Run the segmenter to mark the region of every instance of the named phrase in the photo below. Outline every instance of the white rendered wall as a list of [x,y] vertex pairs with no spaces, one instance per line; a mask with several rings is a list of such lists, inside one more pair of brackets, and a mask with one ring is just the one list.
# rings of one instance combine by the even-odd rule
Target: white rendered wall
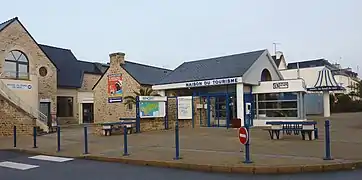
[[244,85],[241,83],[240,83],[236,85],[236,95],[237,111],[237,118],[241,119],[241,126],[244,126]]
[[[305,83],[307,88],[311,87],[315,87],[314,86],[318,78],[319,72],[321,70],[325,67],[323,66],[319,67],[317,67],[305,68],[299,69],[300,78],[304,79]],[[284,78],[285,79],[294,79],[298,78],[298,69],[290,69],[286,70],[282,70],[280,71]]]

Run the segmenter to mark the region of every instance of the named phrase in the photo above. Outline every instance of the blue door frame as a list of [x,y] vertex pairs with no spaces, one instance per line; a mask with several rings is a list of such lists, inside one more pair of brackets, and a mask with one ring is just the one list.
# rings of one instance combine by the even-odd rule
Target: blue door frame
[[[230,104],[229,100],[231,93],[230,94],[226,93],[210,93],[202,94],[198,93],[197,95],[200,97],[200,101],[201,103],[201,98],[207,98],[207,127],[224,127],[229,128],[230,122]],[[226,102],[225,101],[226,106],[225,111],[226,119],[226,125],[220,125],[220,115],[224,110],[220,110],[220,106],[217,110],[218,105],[219,106],[221,105],[219,104],[218,104],[217,99],[221,97],[224,97]],[[212,98],[215,98],[215,120],[217,117],[217,120],[218,124],[213,126],[211,124],[211,120],[210,107],[211,103],[210,99]],[[200,121],[203,121],[201,120],[202,118],[200,113],[200,115]],[[201,125],[201,122],[200,123]]]
[[[252,92],[247,92],[249,93],[244,93],[244,125],[248,124],[249,126],[253,126],[254,110],[254,103],[255,103],[253,99],[253,95]],[[250,113],[248,116],[246,113],[246,105],[247,103],[251,103],[251,108]]]

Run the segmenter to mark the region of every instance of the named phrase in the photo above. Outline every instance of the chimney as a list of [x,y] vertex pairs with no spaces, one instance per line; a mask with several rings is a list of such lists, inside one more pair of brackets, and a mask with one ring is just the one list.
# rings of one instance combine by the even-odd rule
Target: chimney
[[124,56],[125,58],[125,53],[119,52],[115,53],[112,53],[109,55],[110,59],[110,66],[117,66],[124,65],[125,63]]

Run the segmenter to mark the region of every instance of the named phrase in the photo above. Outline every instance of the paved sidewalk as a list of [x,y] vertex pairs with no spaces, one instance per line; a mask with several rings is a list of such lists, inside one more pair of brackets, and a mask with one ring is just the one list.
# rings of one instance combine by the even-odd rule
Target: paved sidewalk
[[[123,157],[123,135],[106,136],[95,136],[89,129],[89,149],[90,157],[99,157],[110,160],[118,160],[122,162],[134,163],[137,162],[142,164],[141,161],[158,162],[168,163],[168,166],[173,163],[183,163],[188,164],[189,168],[193,164],[213,166],[232,167],[255,167],[254,172],[263,167],[268,168],[274,167],[274,170],[267,170],[263,169],[260,171],[279,171],[276,167],[292,167],[297,168],[304,167],[304,172],[308,166],[323,169],[322,165],[329,164],[339,165],[334,169],[343,169],[352,168],[350,163],[355,162],[362,161],[362,127],[362,113],[352,113],[348,114],[337,114],[330,118],[331,124],[332,156],[335,160],[329,161],[323,160],[324,154],[324,119],[319,117],[310,117],[318,122],[320,140],[311,141],[303,141],[300,136],[286,136],[281,140],[270,140],[268,132],[255,128],[251,129],[251,156],[252,164],[245,164],[241,162],[244,160],[244,152],[240,152],[240,148],[245,149],[239,143],[236,129],[214,128],[210,128],[180,129],[180,151],[182,159],[175,161],[173,159],[175,155],[175,144],[174,131],[149,132],[129,135],[128,142],[130,156]],[[32,137],[18,137],[18,145],[17,149],[22,149],[44,153],[75,157],[83,156],[84,148],[84,139],[83,128],[63,128],[61,132],[61,151],[56,153],[56,134],[52,134],[38,137],[37,142],[38,148],[32,148],[33,144]],[[0,149],[12,149],[13,142],[12,138],[0,138]],[[347,168],[340,163],[349,163]]]

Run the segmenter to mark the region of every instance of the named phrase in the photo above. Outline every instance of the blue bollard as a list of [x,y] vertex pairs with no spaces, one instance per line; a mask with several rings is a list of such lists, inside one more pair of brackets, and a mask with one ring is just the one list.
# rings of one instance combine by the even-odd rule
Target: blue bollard
[[315,128],[315,139],[319,139],[318,128]]
[[88,127],[84,126],[84,154],[88,154],[88,137],[87,128]]
[[175,141],[176,155],[174,159],[174,160],[178,160],[180,159],[179,154],[180,154],[179,149],[179,128],[178,121],[176,121],[175,128]]
[[127,136],[128,133],[127,132],[127,127],[128,126],[124,125],[124,151],[123,156],[128,156],[129,155],[128,152],[128,148],[127,145],[128,147]]
[[33,127],[33,148],[37,148],[37,144],[36,140],[37,134],[36,127]]
[[247,129],[248,135],[248,139],[245,145],[245,159],[243,163],[248,164],[252,163],[252,161],[250,159],[250,144],[249,140],[250,140],[249,124],[245,124],[245,128]]
[[14,126],[13,131],[14,138],[14,142],[12,143],[14,143],[14,147],[16,147],[16,141],[17,143],[16,137],[17,139],[16,135],[17,137],[16,131],[17,133],[16,126]]
[[331,121],[327,120],[325,122],[325,155],[324,160],[333,160],[331,156],[331,152],[330,137],[330,122]]
[[57,129],[57,152],[60,152],[60,128],[58,124]]
[[136,96],[136,133],[140,133],[140,108],[139,104],[140,104],[139,96]]

